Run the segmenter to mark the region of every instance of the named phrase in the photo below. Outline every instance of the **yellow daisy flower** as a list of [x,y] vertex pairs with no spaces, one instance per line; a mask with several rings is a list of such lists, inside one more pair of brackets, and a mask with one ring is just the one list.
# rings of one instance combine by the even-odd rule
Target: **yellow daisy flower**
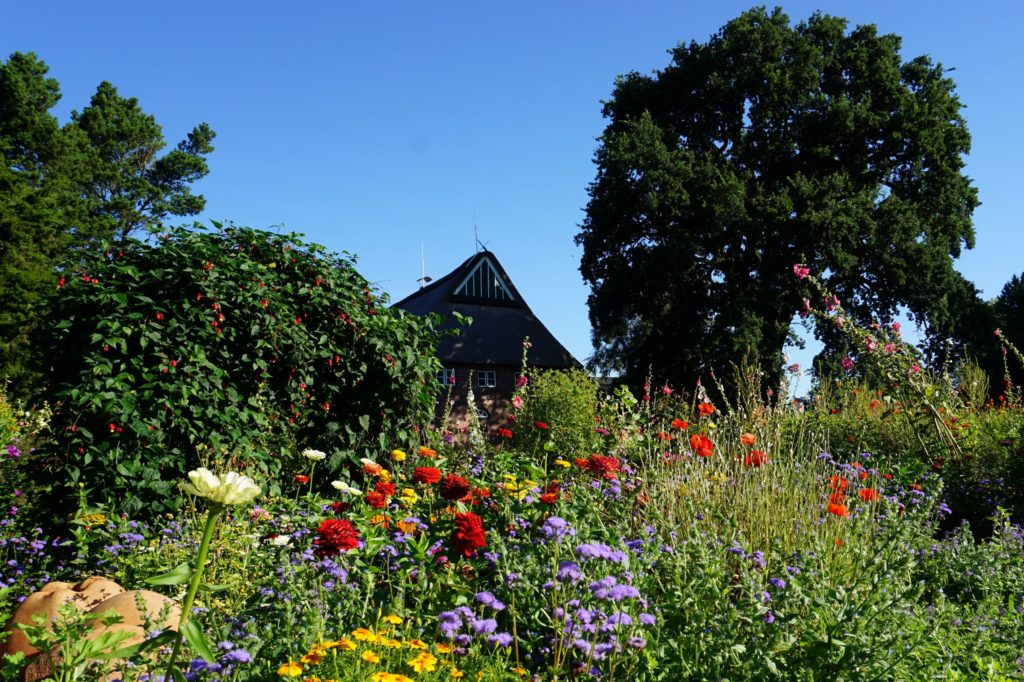
[[370,650],[362,651],[361,657],[363,661],[370,663],[379,663],[381,659],[376,653]]
[[358,628],[352,632],[352,636],[358,641],[369,642],[374,642],[379,638],[376,634],[365,628]]
[[400,624],[404,621],[402,618],[394,614],[390,614],[383,617],[383,621],[384,620],[389,623],[395,625]]
[[563,468],[567,468],[571,467],[571,463],[565,460],[559,459],[554,460],[554,464],[558,466]]
[[428,652],[423,652],[407,663],[416,673],[429,672],[433,672],[436,668],[438,660],[437,658]]

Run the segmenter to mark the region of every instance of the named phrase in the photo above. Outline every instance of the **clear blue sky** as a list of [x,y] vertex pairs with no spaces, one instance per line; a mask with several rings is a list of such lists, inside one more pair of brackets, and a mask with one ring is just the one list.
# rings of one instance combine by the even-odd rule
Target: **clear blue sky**
[[[64,93],[56,115],[66,121],[71,110],[84,108],[99,82],[107,79],[158,119],[172,145],[203,120],[218,132],[209,176],[197,186],[209,201],[202,218],[225,219],[256,227],[283,225],[333,249],[358,254],[360,272],[396,300],[414,291],[420,272],[420,243],[424,245],[428,275],[441,277],[474,252],[473,227],[497,255],[536,314],[581,361],[591,352],[585,288],[578,271],[580,251],[573,243],[593,174],[592,155],[604,124],[599,111],[618,73],[652,71],[668,64],[667,50],[679,42],[702,41],[750,5],[743,2],[530,2],[449,2],[315,3],[121,2],[89,3],[5,2],[0,23],[0,52],[34,51],[49,64]],[[1024,237],[1018,215],[1022,189],[1024,71],[1021,50],[1024,2],[867,1],[788,2],[781,5],[795,22],[817,9],[903,36],[903,59],[925,54],[952,68],[974,143],[966,168],[979,190],[982,205],[975,214],[977,248],[961,257],[958,268],[991,298],[1024,266]]]

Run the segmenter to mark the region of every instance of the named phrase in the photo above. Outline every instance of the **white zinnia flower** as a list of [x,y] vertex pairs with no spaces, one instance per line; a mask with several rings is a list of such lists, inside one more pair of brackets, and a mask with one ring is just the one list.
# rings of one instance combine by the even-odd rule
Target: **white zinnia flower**
[[222,505],[238,505],[245,504],[253,500],[261,491],[254,481],[246,476],[233,472],[224,473],[217,475],[205,468],[200,468],[187,473],[191,483],[181,483],[181,487],[188,493],[205,498],[214,503]]
[[335,489],[343,493],[354,495],[362,495],[361,491],[353,487],[342,481],[334,480],[331,484]]
[[321,461],[326,459],[327,455],[323,452],[318,450],[312,449],[307,449],[302,452],[302,456],[308,459],[315,461]]

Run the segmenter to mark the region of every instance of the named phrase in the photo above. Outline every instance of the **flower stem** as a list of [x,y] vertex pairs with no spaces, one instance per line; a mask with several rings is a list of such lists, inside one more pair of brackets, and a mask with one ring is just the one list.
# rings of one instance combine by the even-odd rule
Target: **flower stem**
[[170,656],[164,678],[166,682],[171,682],[174,664],[180,649],[184,634],[184,629],[190,617],[192,605],[200,584],[211,542],[218,518],[223,509],[220,505],[212,505],[208,514],[197,556],[196,565],[182,605],[181,614],[178,630]]

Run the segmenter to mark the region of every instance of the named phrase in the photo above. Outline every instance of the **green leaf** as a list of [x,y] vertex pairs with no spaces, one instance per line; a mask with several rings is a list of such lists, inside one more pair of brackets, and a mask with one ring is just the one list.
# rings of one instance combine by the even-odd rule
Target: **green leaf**
[[207,641],[198,622],[193,619],[188,619],[182,628],[184,637],[201,657],[208,662],[212,663],[216,662],[216,658]]
[[155,577],[147,578],[144,582],[151,585],[177,585],[185,583],[191,578],[194,573],[193,569],[188,563],[183,563],[178,566],[169,572]]

